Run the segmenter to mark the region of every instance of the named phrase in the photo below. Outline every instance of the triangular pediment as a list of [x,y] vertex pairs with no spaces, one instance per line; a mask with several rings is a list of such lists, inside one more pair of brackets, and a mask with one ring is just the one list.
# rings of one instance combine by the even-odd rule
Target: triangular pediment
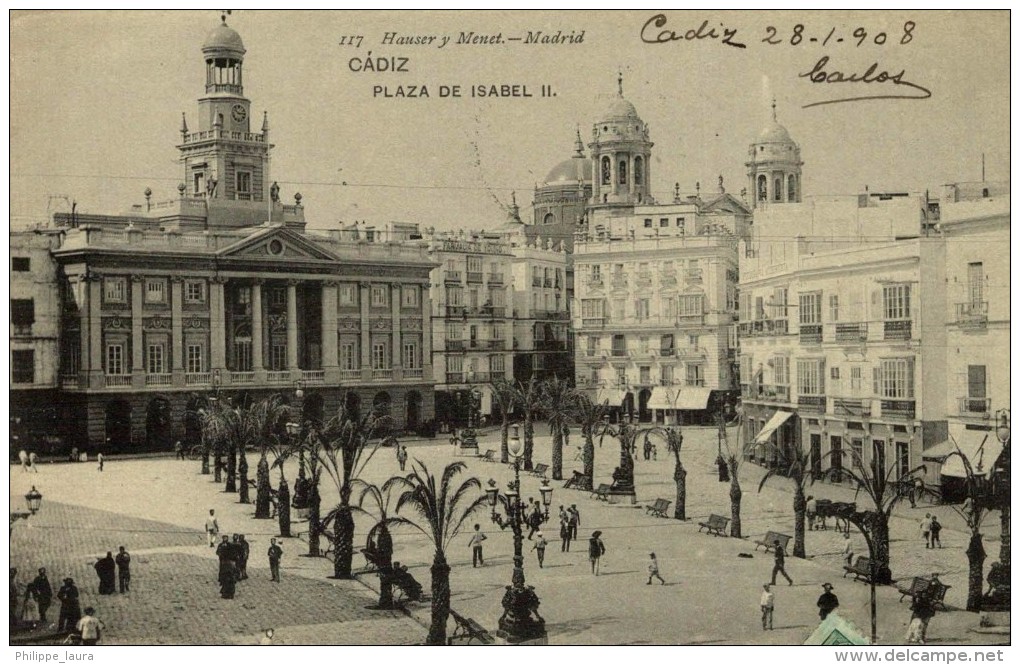
[[292,230],[285,228],[281,224],[268,227],[260,228],[244,238],[221,249],[217,253],[220,257],[247,258],[270,261],[307,260],[336,261],[338,257],[317,243]]
[[723,193],[713,200],[709,202],[702,207],[701,212],[705,213],[716,212],[736,214],[750,214],[750,210],[744,202],[728,193]]

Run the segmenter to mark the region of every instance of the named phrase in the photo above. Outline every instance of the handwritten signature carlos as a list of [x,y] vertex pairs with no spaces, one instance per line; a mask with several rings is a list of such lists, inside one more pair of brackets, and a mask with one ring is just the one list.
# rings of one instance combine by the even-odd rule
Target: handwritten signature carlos
[[829,67],[829,56],[822,56],[810,71],[800,73],[798,77],[809,79],[812,83],[821,84],[855,83],[862,84],[890,84],[904,87],[903,93],[883,92],[876,94],[865,94],[822,101],[806,104],[803,108],[832,104],[867,100],[888,99],[911,99],[918,100],[930,98],[932,94],[931,90],[919,84],[910,81],[905,78],[906,72],[903,68],[896,74],[881,69],[877,62],[870,65],[863,74],[855,72],[847,73]]

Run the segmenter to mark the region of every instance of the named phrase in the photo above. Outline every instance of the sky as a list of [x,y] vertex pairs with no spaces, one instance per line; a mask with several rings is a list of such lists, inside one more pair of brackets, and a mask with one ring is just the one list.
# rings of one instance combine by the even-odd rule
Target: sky
[[[652,189],[659,200],[671,200],[675,181],[685,193],[717,191],[720,174],[728,191],[744,189],[747,148],[770,119],[773,97],[779,119],[802,148],[804,195],[854,194],[863,191],[921,191],[951,182],[980,180],[983,153],[987,180],[1009,179],[1009,17],[1007,12],[736,12],[667,10],[659,28],[653,12],[235,12],[226,19],[245,42],[244,91],[252,103],[253,129],[268,110],[273,144],[271,171],[287,203],[300,191],[310,227],[335,229],[338,223],[410,221],[440,229],[485,227],[502,223],[513,191],[527,221],[534,188],[556,164],[572,155],[577,125],[585,142],[617,91],[617,73],[622,70],[624,94],[649,126],[652,142]],[[203,40],[220,21],[219,11],[81,11],[14,12],[10,27],[10,202],[13,227],[41,222],[76,200],[79,213],[116,213],[142,201],[147,186],[157,201],[175,198],[183,175],[177,149],[182,110],[197,127],[197,101],[204,91]],[[822,57],[830,58],[819,71],[863,74],[871,66],[931,91],[927,100],[883,99],[809,106],[838,98],[891,94],[923,95],[921,89],[893,83],[814,83],[807,76]],[[471,98],[470,85],[526,84],[531,98]],[[406,72],[352,72],[351,58],[406,58]],[[507,38],[559,32],[584,36],[575,44],[525,44]],[[373,86],[386,86],[393,95],[397,86],[427,86],[430,98],[374,97]],[[387,31],[403,36],[436,36],[432,45],[383,44]],[[461,32],[502,36],[503,44],[456,44]],[[653,42],[666,31],[695,37],[715,33],[717,38]],[[463,97],[440,98],[440,85],[460,85]],[[347,36],[362,36],[360,47],[340,43]],[[723,44],[724,30],[737,31],[728,39],[747,48]],[[551,85],[556,97],[540,97],[541,85]]]

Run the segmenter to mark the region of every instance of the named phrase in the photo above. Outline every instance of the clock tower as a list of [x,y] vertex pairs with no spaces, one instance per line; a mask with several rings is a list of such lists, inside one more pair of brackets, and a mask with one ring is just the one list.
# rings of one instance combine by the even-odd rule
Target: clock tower
[[[264,202],[269,194],[267,185],[270,148],[268,120],[264,115],[260,132],[252,132],[250,102],[243,94],[243,62],[245,48],[238,32],[228,26],[224,15],[220,25],[210,32],[202,47],[205,69],[205,95],[199,99],[198,131],[190,131],[185,116],[181,125],[182,142],[178,147],[184,167],[186,190],[191,197],[240,202],[238,207]],[[258,209],[265,210],[265,205],[259,205]]]

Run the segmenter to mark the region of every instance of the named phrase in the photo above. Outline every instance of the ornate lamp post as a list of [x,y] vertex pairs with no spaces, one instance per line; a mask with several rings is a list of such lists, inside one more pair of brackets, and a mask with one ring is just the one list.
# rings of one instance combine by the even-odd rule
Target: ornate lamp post
[[[468,400],[468,419],[467,426],[462,432],[459,441],[459,451],[469,450],[472,454],[476,454],[478,450],[478,444],[476,430],[478,423],[481,404],[481,391],[476,388],[472,388],[469,393]],[[473,379],[474,375],[473,371],[469,371],[469,381]]]
[[[524,447],[519,432],[519,424],[511,426],[511,434],[508,444],[508,449],[514,465],[514,480],[509,483],[505,494],[501,496],[494,480],[489,480],[486,492],[491,510],[491,519],[502,529],[510,527],[513,533],[514,551],[512,580],[502,600],[504,611],[498,622],[497,635],[510,644],[530,643],[535,644],[547,644],[547,636],[544,619],[538,613],[539,600],[533,586],[525,586],[523,546],[523,527],[526,516],[520,498],[520,465]],[[541,490],[547,514],[552,492],[547,483]],[[501,504],[506,516],[499,515],[496,504]]]
[[35,486],[32,486],[30,491],[25,496],[27,512],[11,512],[9,515],[9,538],[12,533],[15,523],[19,520],[28,519],[31,515],[35,515],[40,508],[43,495],[37,490]]

